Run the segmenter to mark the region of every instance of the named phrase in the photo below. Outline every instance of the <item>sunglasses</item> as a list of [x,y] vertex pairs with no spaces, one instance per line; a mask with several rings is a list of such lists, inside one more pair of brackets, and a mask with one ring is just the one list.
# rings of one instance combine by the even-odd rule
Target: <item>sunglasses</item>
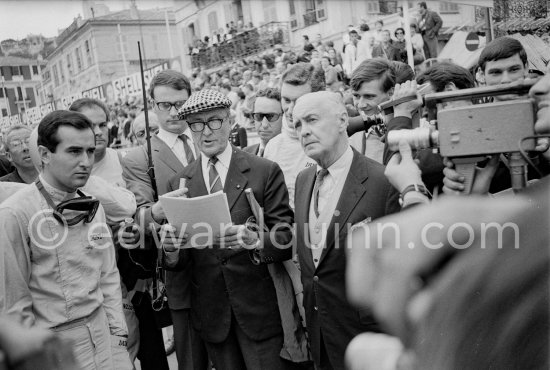
[[264,117],[270,122],[274,122],[280,118],[282,114],[283,113],[253,113],[252,116],[254,120],[259,122],[262,121],[263,121]]
[[[135,134],[136,137],[141,139],[141,138],[145,137],[146,133],[146,131],[144,128],[143,130],[137,131]],[[153,128],[150,128],[151,135],[156,134],[159,130],[158,126]]]

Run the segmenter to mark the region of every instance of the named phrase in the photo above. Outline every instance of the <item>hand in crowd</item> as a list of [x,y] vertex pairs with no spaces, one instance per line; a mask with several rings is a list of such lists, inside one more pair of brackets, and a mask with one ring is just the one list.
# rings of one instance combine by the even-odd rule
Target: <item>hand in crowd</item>
[[[151,214],[154,221],[160,224],[161,223],[165,220],[166,220],[166,216],[163,209],[161,204],[159,200],[152,206],[151,210]],[[168,193],[164,194],[164,196],[171,197],[186,197],[187,195],[188,190],[185,186],[181,188]]]
[[182,235],[178,234],[176,228],[169,224],[164,224],[161,228],[159,233],[162,247],[165,252],[174,252],[184,247],[188,242],[189,234],[185,233]]
[[228,225],[220,234],[214,238],[214,245],[222,248],[235,249],[241,248],[250,249],[255,249],[259,237],[258,233],[249,229],[244,225]]
[[417,109],[422,106],[422,99],[418,92],[417,82],[413,80],[411,81],[407,81],[401,84],[396,84],[392,96],[392,100],[397,100],[405,97],[416,96],[417,98],[395,106],[394,109],[394,117],[403,116],[407,117],[412,118],[412,113]]
[[384,173],[389,182],[401,193],[404,189],[410,185],[419,184],[423,184],[421,176],[422,174],[417,162],[412,156],[412,150],[409,144],[405,141],[401,141],[399,144],[399,152],[394,154],[389,161],[387,165]]
[[[498,168],[500,155],[492,155],[484,168],[476,167],[471,192],[471,194],[487,194],[489,190],[491,182]],[[464,186],[465,178],[455,170],[454,162],[448,158],[444,158],[444,163],[445,167],[443,171],[445,176],[443,180],[444,186],[442,191],[446,194],[452,194],[457,195],[461,194],[465,187]]]
[[124,222],[120,222],[120,228],[118,232],[118,240],[121,246],[128,249],[132,249],[138,246],[137,242],[138,243],[140,239],[140,234],[139,227],[135,224],[127,224]]
[[[421,320],[431,305],[432,292],[429,283],[441,270],[443,261],[450,259],[459,249],[453,248],[448,235],[451,231],[453,245],[467,245],[472,237],[477,241],[481,232],[482,224],[489,222],[504,223],[510,216],[528,208],[530,203],[519,197],[509,197],[504,203],[501,199],[483,198],[473,196],[466,198],[448,197],[426,206],[392,215],[354,229],[348,238],[346,280],[349,300],[356,305],[372,307],[376,316],[383,324],[390,334],[398,335],[406,345],[412,336],[412,325]],[[392,224],[399,232],[379,231],[378,226]],[[474,230],[454,226],[467,220]]]

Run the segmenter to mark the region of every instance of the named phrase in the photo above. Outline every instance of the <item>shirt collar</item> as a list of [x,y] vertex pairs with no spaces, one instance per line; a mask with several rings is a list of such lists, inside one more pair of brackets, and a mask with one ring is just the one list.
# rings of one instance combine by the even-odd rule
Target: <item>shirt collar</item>
[[53,201],[56,204],[68,199],[74,198],[76,192],[69,193],[59,189],[48,183],[40,173],[39,177],[40,181],[43,185],[44,188],[49,195]]
[[[328,169],[330,175],[336,179],[343,177],[345,178],[348,175],[345,173],[350,166],[353,159],[353,151],[349,145],[346,150],[339,159],[334,162]],[[317,164],[317,172],[323,168]]]
[[[226,147],[223,152],[218,155],[217,154],[218,162],[219,163],[221,163],[223,167],[224,167],[228,170],[231,159],[232,153],[232,148],[231,144],[228,143]],[[201,154],[201,160],[202,166],[203,168],[207,168],[210,157]]]
[[[165,130],[159,127],[159,132],[158,130],[157,136],[163,141],[171,148],[175,145],[177,141],[180,134],[176,134]],[[188,126],[182,133],[183,134],[184,134],[188,137],[191,142],[194,142],[192,136],[191,131]]]

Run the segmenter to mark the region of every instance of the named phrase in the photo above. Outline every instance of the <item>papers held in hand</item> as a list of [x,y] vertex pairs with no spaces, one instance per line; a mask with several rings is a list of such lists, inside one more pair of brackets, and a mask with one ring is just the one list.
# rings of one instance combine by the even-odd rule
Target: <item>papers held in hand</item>
[[212,244],[213,239],[222,231],[224,227],[232,222],[226,194],[222,192],[191,198],[170,196],[171,192],[159,197],[162,206],[169,223],[176,228],[176,235],[190,234],[186,248],[203,248]]

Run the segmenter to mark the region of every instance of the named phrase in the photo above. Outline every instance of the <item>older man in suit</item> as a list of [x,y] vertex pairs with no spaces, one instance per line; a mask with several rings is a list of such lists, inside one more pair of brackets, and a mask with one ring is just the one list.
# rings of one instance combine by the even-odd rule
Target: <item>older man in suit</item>
[[[151,144],[155,175],[155,179],[158,195],[164,195],[168,190],[168,180],[197,158],[198,154],[190,131],[185,121],[179,118],[177,113],[190,96],[191,90],[189,80],[181,73],[171,70],[166,70],[158,73],[151,82],[150,95],[153,100],[153,110],[159,120],[159,132],[151,137]],[[169,306],[174,327],[174,336],[179,369],[206,369],[208,365],[206,350],[190,324],[190,279],[187,271],[174,272],[166,271],[166,286]],[[135,147],[123,159],[123,176],[129,189],[135,194],[139,209],[136,215],[136,222],[141,225],[157,225],[164,221],[164,214],[159,202],[154,202],[155,196],[148,170],[147,151],[142,147]],[[148,245],[154,245],[148,226],[145,235]]]
[[427,8],[426,2],[418,2],[418,12],[420,16],[419,23],[418,24],[422,34],[424,42],[424,50],[426,58],[437,58],[438,54],[438,33],[443,23],[441,18],[438,13]]
[[[208,351],[216,369],[285,369],[288,365],[279,356],[283,343],[283,332],[274,284],[267,267],[268,263],[287,260],[291,257],[291,248],[293,215],[288,202],[288,193],[282,172],[277,164],[238,149],[229,144],[230,123],[229,118],[230,100],[218,91],[205,89],[193,94],[180,110],[180,117],[186,119],[201,153],[201,158],[188,166],[170,182],[172,189],[178,189],[181,178],[186,179],[187,195],[192,198],[220,191],[226,192],[232,223],[221,236],[213,238],[213,245],[199,249],[189,249],[179,257],[190,260],[192,275],[192,311],[195,316],[193,321],[206,343]],[[254,215],[245,192],[249,188],[264,211],[265,230],[249,227],[248,221]]]
[[345,243],[349,227],[359,222],[372,220],[399,210],[397,193],[385,178],[383,165],[361,155],[349,146],[347,134],[348,116],[344,105],[339,95],[331,92],[317,92],[304,95],[297,100],[293,113],[293,118],[304,152],[317,162],[317,166],[309,167],[300,173],[296,181],[296,239],[304,289],[304,304],[312,354],[317,369],[344,369],[344,353],[347,345],[355,335],[367,331],[379,332],[380,328],[368,307],[356,309],[349,304],[346,297],[345,280]]

